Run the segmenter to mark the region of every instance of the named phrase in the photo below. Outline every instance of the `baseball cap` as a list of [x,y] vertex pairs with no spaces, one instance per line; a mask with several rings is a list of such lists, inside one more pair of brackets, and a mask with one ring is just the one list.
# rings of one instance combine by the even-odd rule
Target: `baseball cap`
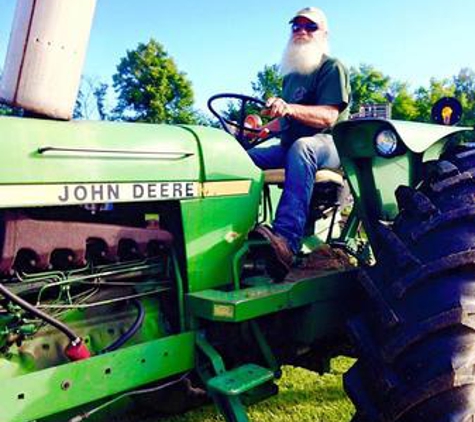
[[295,15],[288,23],[293,23],[294,20],[299,17],[304,17],[315,23],[319,25],[320,28],[325,30],[328,29],[327,19],[323,11],[315,7],[306,7],[306,8],[299,10]]

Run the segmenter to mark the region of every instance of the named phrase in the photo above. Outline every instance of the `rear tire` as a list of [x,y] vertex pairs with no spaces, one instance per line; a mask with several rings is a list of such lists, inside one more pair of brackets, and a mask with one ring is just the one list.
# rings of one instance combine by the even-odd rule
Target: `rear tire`
[[392,227],[380,225],[377,235],[383,246],[376,266],[362,272],[360,279],[369,299],[368,311],[349,321],[350,333],[360,358],[344,377],[345,389],[358,410],[352,422],[475,422],[475,151],[460,151],[436,163],[418,190],[402,186],[396,191],[400,212]]

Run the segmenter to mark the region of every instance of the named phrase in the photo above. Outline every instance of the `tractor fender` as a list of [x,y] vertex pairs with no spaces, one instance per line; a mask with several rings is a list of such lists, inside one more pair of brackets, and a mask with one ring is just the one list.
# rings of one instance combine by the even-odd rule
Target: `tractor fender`
[[473,131],[471,127],[448,126],[426,123],[380,119],[361,119],[345,121],[336,125],[333,131],[334,138],[341,155],[345,156],[360,156],[364,150],[366,156],[374,155],[374,139],[377,134],[384,129],[393,130],[408,149],[415,153],[421,153],[425,151],[440,140],[458,132]]

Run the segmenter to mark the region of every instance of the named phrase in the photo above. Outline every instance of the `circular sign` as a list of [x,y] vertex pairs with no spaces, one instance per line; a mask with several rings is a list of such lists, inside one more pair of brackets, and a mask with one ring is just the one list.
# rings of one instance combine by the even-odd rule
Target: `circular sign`
[[452,97],[443,97],[434,104],[432,108],[431,115],[432,121],[438,124],[450,126],[457,124],[461,119],[462,113],[463,111],[461,103],[456,99]]

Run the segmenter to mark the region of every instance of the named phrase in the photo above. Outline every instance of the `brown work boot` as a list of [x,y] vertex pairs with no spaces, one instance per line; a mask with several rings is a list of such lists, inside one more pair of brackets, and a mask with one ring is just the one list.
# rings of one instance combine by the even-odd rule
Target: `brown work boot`
[[268,273],[276,283],[282,282],[288,273],[293,262],[294,255],[289,246],[285,238],[273,232],[271,228],[264,225],[260,225],[249,234],[249,238],[255,240],[267,240],[270,244],[262,248],[262,255],[265,261],[266,269]]

